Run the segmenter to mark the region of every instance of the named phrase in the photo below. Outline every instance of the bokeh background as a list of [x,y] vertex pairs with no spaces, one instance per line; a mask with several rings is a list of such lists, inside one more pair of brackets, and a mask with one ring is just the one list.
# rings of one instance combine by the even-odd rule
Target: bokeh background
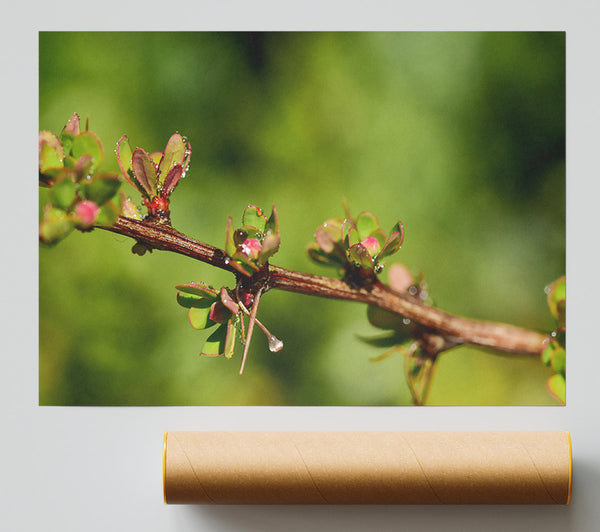
[[[160,151],[173,131],[187,135],[193,149],[190,171],[172,196],[172,223],[180,232],[223,248],[227,215],[239,221],[245,205],[278,206],[283,246],[272,262],[283,267],[326,275],[334,273],[309,261],[304,250],[318,225],[331,216],[343,216],[342,198],[346,198],[355,214],[367,209],[377,215],[384,231],[401,219],[406,231],[404,247],[393,258],[426,275],[436,305],[453,313],[549,331],[554,325],[545,302],[544,287],[565,272],[565,33],[80,33],[44,32],[39,34],[39,127],[59,133],[73,111],[85,116],[106,147],[105,170],[119,171],[112,149],[125,132],[133,145]],[[371,363],[381,351],[356,338],[378,333],[367,323],[364,306],[271,290],[262,300],[258,317],[285,343],[283,351],[273,355],[259,330],[254,336],[244,375],[239,377],[240,352],[232,359],[200,357],[200,346],[209,333],[191,329],[184,309],[175,304],[176,284],[201,280],[214,286],[233,285],[233,275],[177,255],[158,251],[140,257],[131,253],[132,240],[99,229],[87,234],[74,233],[56,247],[39,251],[39,402],[48,405],[410,405],[401,355]],[[555,405],[544,386],[552,372],[537,360],[462,347],[441,356],[428,401],[432,405]]]

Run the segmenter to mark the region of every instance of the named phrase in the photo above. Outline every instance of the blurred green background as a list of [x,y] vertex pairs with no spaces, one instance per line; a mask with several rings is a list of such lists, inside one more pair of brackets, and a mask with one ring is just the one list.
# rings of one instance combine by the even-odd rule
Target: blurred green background
[[[354,214],[370,209],[387,232],[399,218],[406,228],[405,244],[394,258],[425,274],[437,307],[469,317],[501,321],[547,331],[554,325],[545,303],[544,287],[565,272],[565,33],[68,33],[44,32],[39,35],[40,110],[39,128],[59,132],[74,111],[85,117],[106,146],[105,170],[118,170],[112,148],[125,132],[133,145],[160,151],[173,131],[187,135],[193,149],[190,171],[172,196],[172,223],[180,232],[223,248],[227,215],[239,222],[245,205],[278,206],[283,246],[271,262],[287,268],[328,275],[334,272],[309,262],[304,250],[318,225],[331,216],[343,216],[342,198],[346,197]],[[207,332],[191,329],[184,309],[175,304],[176,284],[201,280],[217,287],[234,284],[233,275],[180,256],[159,251],[140,257],[131,253],[132,240],[97,229],[89,234],[74,233],[53,249],[40,248],[39,402],[49,405],[410,405],[401,355],[374,364],[368,359],[382,353],[355,338],[378,333],[367,323],[364,306],[271,290],[262,300],[258,316],[285,344],[281,353],[270,353],[264,335],[256,331],[243,377],[238,375],[240,352],[232,359],[200,357],[199,351]],[[537,360],[462,347],[441,356],[428,402],[433,405],[554,405],[543,386],[552,372]]]

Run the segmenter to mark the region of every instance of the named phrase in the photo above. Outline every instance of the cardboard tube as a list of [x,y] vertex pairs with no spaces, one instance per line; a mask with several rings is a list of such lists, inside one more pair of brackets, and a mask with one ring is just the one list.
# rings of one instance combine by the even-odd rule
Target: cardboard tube
[[165,503],[194,504],[568,504],[570,499],[572,470],[571,448],[569,432],[167,432],[164,437],[163,476]]

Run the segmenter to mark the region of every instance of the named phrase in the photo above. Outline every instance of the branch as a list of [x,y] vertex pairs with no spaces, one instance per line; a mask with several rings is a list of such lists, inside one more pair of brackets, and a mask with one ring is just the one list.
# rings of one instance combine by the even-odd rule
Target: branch
[[[354,301],[378,306],[406,317],[442,336],[452,345],[471,344],[503,352],[539,356],[550,339],[549,335],[507,324],[477,320],[461,317],[427,305],[409,294],[396,292],[379,282],[368,288],[354,288],[344,281],[321,276],[292,271],[270,264],[262,280],[267,290],[273,288],[316,296]],[[225,251],[193,239],[175,230],[168,225],[136,220],[120,216],[114,225],[103,229],[132,238],[152,248],[178,253],[239,275],[230,263]]]

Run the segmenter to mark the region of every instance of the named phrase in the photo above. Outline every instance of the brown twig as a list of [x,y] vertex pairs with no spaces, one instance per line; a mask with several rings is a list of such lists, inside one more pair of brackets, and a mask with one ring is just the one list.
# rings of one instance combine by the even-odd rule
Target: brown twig
[[[266,285],[266,289],[274,288],[316,296],[354,301],[374,305],[402,315],[442,336],[455,345],[470,344],[503,352],[539,356],[550,339],[549,335],[507,324],[470,319],[452,314],[425,304],[409,294],[396,292],[379,282],[367,288],[353,288],[346,281],[289,270],[269,264],[268,271],[261,272],[261,286]],[[130,237],[152,248],[181,254],[231,272],[238,276],[239,272],[229,264],[229,259],[224,251],[193,239],[169,226],[126,218],[121,216],[113,226],[104,229]]]

